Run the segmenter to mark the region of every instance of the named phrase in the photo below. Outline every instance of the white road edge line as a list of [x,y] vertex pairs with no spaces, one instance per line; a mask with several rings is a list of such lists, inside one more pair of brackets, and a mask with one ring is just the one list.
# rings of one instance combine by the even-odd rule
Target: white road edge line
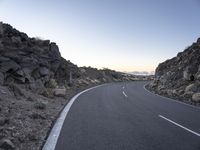
[[147,85],[146,83],[143,87],[144,90],[153,95],[159,96],[160,97],[171,101],[177,103],[185,105],[193,108],[200,109],[200,107],[195,106],[190,104],[185,103],[174,99],[163,96],[152,92],[147,89],[146,90],[146,85]]
[[54,150],[56,146],[57,142],[59,136],[65,119],[72,105],[77,98],[82,94],[88,91],[99,87],[104,85],[106,84],[101,84],[103,85],[99,85],[85,90],[75,95],[68,103],[65,107],[56,121],[56,122],[53,127],[48,137],[46,142],[43,147],[42,150]]
[[171,120],[161,115],[157,115],[161,118],[164,119],[177,126],[189,132],[194,134],[195,135],[199,136],[200,138],[200,134],[189,129]]
[[128,97],[124,91],[122,92],[125,97]]

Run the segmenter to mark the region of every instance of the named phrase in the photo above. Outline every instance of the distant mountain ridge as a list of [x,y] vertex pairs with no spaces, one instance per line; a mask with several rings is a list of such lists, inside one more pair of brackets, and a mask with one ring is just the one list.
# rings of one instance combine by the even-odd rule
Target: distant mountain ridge
[[133,71],[131,72],[126,72],[126,73],[134,75],[141,75],[145,76],[154,75],[156,73],[153,71],[150,72],[146,71]]

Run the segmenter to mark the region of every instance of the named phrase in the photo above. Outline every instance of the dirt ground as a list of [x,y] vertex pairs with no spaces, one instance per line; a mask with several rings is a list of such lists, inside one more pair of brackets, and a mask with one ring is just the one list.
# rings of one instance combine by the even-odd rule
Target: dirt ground
[[42,149],[43,144],[44,144],[50,130],[59,114],[63,108],[74,95],[79,92],[92,86],[95,86],[95,84],[91,84],[86,86],[72,87],[68,89],[65,97],[55,97],[49,98],[23,90],[21,92],[13,92],[10,87],[4,86],[0,86],[0,150],[7,150],[11,149],[20,150],[37,150]]

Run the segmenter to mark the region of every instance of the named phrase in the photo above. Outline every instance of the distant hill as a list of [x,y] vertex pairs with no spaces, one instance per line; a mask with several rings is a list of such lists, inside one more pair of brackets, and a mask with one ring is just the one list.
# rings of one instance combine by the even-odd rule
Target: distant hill
[[153,71],[150,72],[146,71],[135,71],[131,72],[126,72],[133,75],[140,75],[145,76],[154,75],[156,73]]

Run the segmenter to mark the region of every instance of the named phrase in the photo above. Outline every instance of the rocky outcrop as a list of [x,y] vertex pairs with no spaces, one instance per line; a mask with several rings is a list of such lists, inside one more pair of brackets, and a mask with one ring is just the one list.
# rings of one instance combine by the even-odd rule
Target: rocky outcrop
[[160,94],[168,95],[169,96],[178,98],[181,100],[189,101],[192,103],[200,103],[200,101],[198,98],[198,94],[195,94],[199,92],[200,92],[200,39],[197,40],[197,41],[187,48],[182,52],[178,53],[177,56],[162,63],[156,68],[155,76],[155,80],[154,81],[150,86],[151,88]]
[[196,102],[200,102],[200,93],[194,93],[192,96],[192,100]]
[[66,94],[66,88],[64,86],[60,88],[56,88],[54,91],[54,95],[56,96],[59,96],[64,97]]
[[68,83],[70,74],[70,71],[74,77],[80,76],[80,73],[78,67],[70,62],[61,57],[58,47],[55,43],[51,42],[48,40],[42,40],[34,38],[30,38],[24,33],[18,31],[7,24],[0,23],[0,55],[0,85],[7,85],[13,83],[22,84],[26,84],[28,88],[37,92],[39,88],[40,89],[44,87],[48,87],[49,83],[52,79],[59,83],[59,84]]

